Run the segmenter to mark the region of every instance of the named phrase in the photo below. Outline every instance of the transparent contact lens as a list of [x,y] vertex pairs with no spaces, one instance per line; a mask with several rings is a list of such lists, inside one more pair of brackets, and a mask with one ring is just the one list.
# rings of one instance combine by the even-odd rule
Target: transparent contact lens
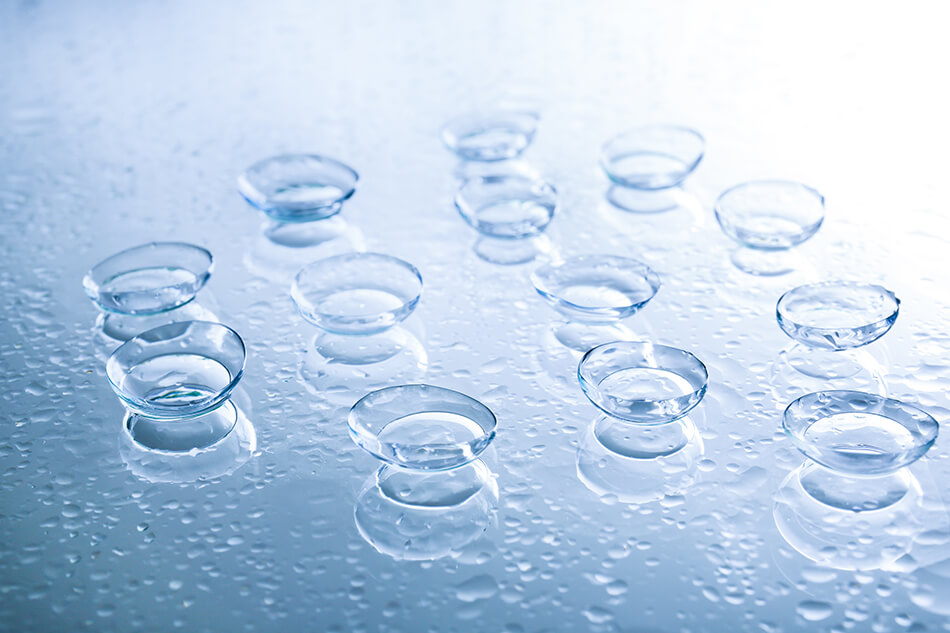
[[125,342],[114,351],[107,361],[106,372],[114,391],[130,411],[148,418],[167,419],[183,419],[203,415],[223,405],[242,377],[246,355],[244,342],[234,330],[219,323],[200,321],[187,321],[168,324],[141,333]]
[[421,296],[423,282],[420,272],[409,263],[392,256],[376,253],[348,253],[319,260],[303,267],[294,278],[290,294],[303,319],[329,332],[340,334],[372,334],[381,332],[406,319],[415,309]]
[[329,157],[311,154],[288,154],[265,159],[249,167],[238,179],[238,190],[248,203],[278,222],[308,222],[328,218],[339,213],[344,202],[354,194],[359,177],[356,171],[347,165]]
[[459,117],[446,124],[441,133],[443,144],[460,158],[467,161],[499,161],[517,157],[531,144],[541,118],[537,112],[527,110],[507,109],[498,109],[489,111],[473,112]]
[[691,353],[672,347],[639,341],[617,341],[595,347],[585,354],[578,365],[578,378],[584,392],[593,404],[610,416],[635,424],[654,425],[665,424],[683,417],[701,401],[706,391],[708,375],[705,365]]
[[605,255],[582,255],[542,266],[532,274],[532,281],[538,293],[558,312],[572,320],[591,323],[605,323],[619,320],[635,314],[655,296],[660,287],[660,278],[649,266],[633,258]]
[[464,220],[482,234],[490,237],[508,239],[520,239],[537,236],[543,232],[551,222],[557,207],[557,192],[553,186],[539,178],[516,174],[505,174],[476,177],[468,180],[461,185],[455,198],[456,208]]
[[213,259],[211,253],[202,247],[180,242],[152,242],[127,249],[107,258],[92,268],[83,278],[83,287],[88,297],[106,312],[128,315],[153,315],[174,309],[190,302],[209,279],[213,269]]
[[877,340],[889,331],[898,317],[900,302],[894,293],[879,285],[845,281],[830,281],[799,286],[785,293],[777,302],[776,313],[779,326],[791,338],[811,347],[837,351],[861,347]]
[[704,156],[705,140],[701,134],[687,127],[671,125],[653,125],[640,127],[618,134],[605,144],[601,153],[601,167],[611,181],[625,188],[644,190],[658,190],[678,186],[698,166]]
[[473,461],[487,448],[494,438],[497,423],[494,415],[485,405],[466,395],[452,390],[425,384],[412,384],[385,388],[369,393],[352,406],[348,418],[348,423],[352,438],[360,447],[381,460],[407,469],[432,471],[453,469]]

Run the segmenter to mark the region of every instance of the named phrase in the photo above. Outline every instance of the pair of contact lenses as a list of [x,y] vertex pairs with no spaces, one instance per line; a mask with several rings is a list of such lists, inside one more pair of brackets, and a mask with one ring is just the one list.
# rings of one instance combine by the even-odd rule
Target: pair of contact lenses
[[[517,239],[539,236],[550,223],[557,209],[558,195],[554,186],[537,176],[515,173],[498,173],[468,179],[460,187],[455,198],[455,205],[463,219],[481,233],[492,238]],[[612,138],[602,149],[601,165],[610,180],[621,188],[650,192],[677,187],[695,170],[704,155],[705,141],[701,134],[686,127],[657,125],[636,128]],[[465,161],[496,161],[518,157],[533,139],[538,118],[535,112],[501,111],[473,114],[452,121],[444,128],[442,136],[445,145]]]
[[[209,447],[230,433],[238,419],[238,411],[228,399],[242,377],[246,356],[245,343],[234,330],[222,324],[208,321],[184,320],[159,325],[131,336],[109,355],[106,372],[112,388],[128,411],[125,424],[134,441],[148,448],[170,451],[186,451]],[[198,246],[176,242],[155,242],[127,249],[105,259],[90,270],[83,279],[83,286],[90,299],[105,312],[133,318],[142,318],[169,313],[191,302],[210,277],[213,267],[211,252]]]
[[[699,403],[705,394],[708,374],[702,362],[688,351],[648,342],[611,341],[590,349],[579,362],[577,377],[586,396],[602,411],[612,417],[631,424],[660,425],[680,419]],[[584,255],[543,266],[534,272],[532,280],[538,293],[554,310],[573,321],[594,325],[614,323],[637,313],[653,299],[661,285],[660,278],[652,268],[636,259],[616,256]]]
[[459,187],[454,200],[457,211],[466,222],[484,236],[504,240],[516,240],[535,237],[543,233],[553,219],[558,206],[558,192],[553,185],[529,170],[490,165],[519,157],[533,141],[540,119],[539,113],[531,110],[503,108],[469,113],[452,120],[444,126],[441,136],[444,145],[464,162],[489,164],[482,173],[466,178]]
[[[795,445],[816,467],[803,469],[800,474],[803,490],[826,505],[852,511],[876,510],[896,503],[909,489],[903,469],[918,460],[930,449],[937,437],[939,425],[931,415],[910,404],[880,395],[848,390],[825,390],[804,395],[788,405],[783,416],[783,427]],[[825,356],[845,353],[878,340],[890,330],[899,315],[900,301],[893,292],[877,284],[847,281],[828,281],[796,287],[782,295],[776,304],[776,318],[783,332],[816,354],[817,365],[829,364]]]
[[[353,406],[348,417],[349,430],[356,444],[380,460],[405,469],[425,471],[440,471],[458,468],[475,460],[494,439],[496,419],[487,407],[467,395],[445,388],[422,384],[412,384],[384,388],[371,392]],[[324,259],[304,267],[297,275],[292,286],[291,296],[301,316],[310,323],[332,334],[358,337],[380,334],[408,318],[419,303],[423,284],[421,274],[414,266],[398,258],[376,253],[352,253]]]

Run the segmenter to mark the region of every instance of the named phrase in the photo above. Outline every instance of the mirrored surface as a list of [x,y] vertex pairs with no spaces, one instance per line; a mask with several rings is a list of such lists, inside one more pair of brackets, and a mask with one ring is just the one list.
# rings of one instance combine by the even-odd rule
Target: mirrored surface
[[[804,460],[781,430],[781,412],[793,398],[823,388],[857,388],[913,402],[942,422],[950,416],[949,221],[945,212],[947,8],[916,2],[880,12],[846,3],[603,2],[354,3],[254,2],[86,3],[17,0],[0,4],[0,286],[4,295],[0,325],[0,631],[431,631],[439,633],[577,631],[656,633],[715,631],[947,631],[950,614],[950,517],[945,506],[950,467],[945,437],[909,469],[920,491],[894,534],[890,517],[855,527],[853,544],[832,530],[833,546],[866,562],[824,556],[814,531],[785,532],[773,515],[784,481]],[[130,453],[122,423],[124,413],[103,372],[106,349],[80,281],[87,270],[112,253],[150,241],[189,241],[214,253],[215,272],[195,300],[244,337],[248,355],[235,428],[206,455]],[[550,334],[561,319],[534,290],[529,275],[554,253],[563,259],[592,252],[636,258],[656,270],[664,285],[647,307],[622,323],[621,337],[689,349],[709,368],[708,393],[688,417],[696,430],[678,453],[629,463],[586,443],[599,411],[583,397],[575,375],[580,353]],[[457,515],[412,506],[402,524],[375,482],[379,463],[353,444],[345,424],[350,405],[390,381],[423,381],[469,394],[496,413],[497,437],[483,457],[496,488]],[[460,162],[439,140],[443,124],[461,114],[507,100],[537,101],[544,123],[520,158],[546,177],[561,195],[539,255],[473,246],[478,237],[453,208]],[[364,249],[411,261],[425,275],[425,291],[414,315],[362,350],[342,349],[299,317],[288,293],[293,274],[312,260]],[[774,383],[772,368],[790,341],[775,323],[775,301],[789,288],[828,279],[872,279],[901,297],[901,315],[886,336],[857,351],[874,356],[840,386],[791,367]],[[781,278],[756,277],[737,270],[712,210],[718,195],[736,182],[781,178],[810,184],[827,198],[822,229],[795,249],[796,264]],[[707,139],[707,155],[660,213],[634,213],[604,198],[610,183],[598,166],[601,144],[618,131],[657,121],[687,122]],[[302,153],[341,157],[360,174],[359,187],[336,216],[302,229],[269,223],[234,190],[237,175],[264,157]],[[584,481],[578,474],[579,453],[590,448],[605,465]],[[316,380],[301,376],[312,359]]]

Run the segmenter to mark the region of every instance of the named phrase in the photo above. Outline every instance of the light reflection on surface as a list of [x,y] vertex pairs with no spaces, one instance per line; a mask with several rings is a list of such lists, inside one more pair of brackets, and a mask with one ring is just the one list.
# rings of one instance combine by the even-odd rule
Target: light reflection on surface
[[[899,292],[902,315],[888,335],[866,349],[878,359],[888,395],[914,400],[943,420],[950,411],[947,327],[950,223],[942,203],[946,177],[945,6],[904,4],[899,11],[857,11],[848,3],[666,3],[547,4],[536,2],[393,4],[272,2],[92,5],[56,1],[0,3],[0,187],[3,317],[0,321],[0,508],[0,622],[15,630],[379,630],[498,631],[939,630],[946,625],[946,530],[929,522],[943,510],[950,465],[942,440],[916,467],[927,528],[895,562],[859,572],[821,568],[787,543],[772,521],[773,495],[801,457],[779,430],[780,412],[789,401],[773,390],[770,368],[788,341],[775,323],[775,300],[794,285],[829,278],[868,279]],[[711,367],[695,480],[679,493],[643,504],[606,503],[578,481],[576,457],[595,412],[579,391],[572,352],[542,365],[532,359],[548,349],[540,334],[555,318],[526,278],[534,263],[498,267],[473,253],[474,234],[452,207],[458,163],[437,139],[443,121],[514,92],[538,97],[544,116],[524,160],[558,188],[562,207],[544,234],[556,254],[615,253],[643,259],[663,277],[663,288],[648,308],[625,323],[636,335],[694,352]],[[315,332],[295,312],[287,294],[293,273],[314,258],[366,247],[413,261],[427,281],[418,315],[425,324],[426,381],[462,390],[489,404],[498,416],[497,520],[469,544],[438,559],[396,561],[362,538],[351,513],[375,464],[347,437],[345,410],[363,394],[359,386],[310,391],[296,373]],[[116,445],[122,410],[104,379],[93,309],[79,287],[83,272],[110,253],[150,240],[185,240],[210,248],[217,270],[198,298],[248,342],[247,389],[257,449],[247,462],[196,482],[180,465],[162,467],[163,484],[138,476]],[[827,196],[826,224],[799,251],[801,266],[771,280],[743,274],[728,261],[732,245],[715,224],[711,206],[722,189],[742,180],[776,176],[812,183]],[[237,174],[258,159],[299,150],[337,156],[361,172],[360,188],[338,216],[351,230],[321,246],[260,226],[262,216],[243,202],[233,187]],[[663,121],[697,127],[708,140],[707,157],[687,182],[688,206],[653,215],[624,212],[609,204],[597,159],[602,142],[631,125]]]

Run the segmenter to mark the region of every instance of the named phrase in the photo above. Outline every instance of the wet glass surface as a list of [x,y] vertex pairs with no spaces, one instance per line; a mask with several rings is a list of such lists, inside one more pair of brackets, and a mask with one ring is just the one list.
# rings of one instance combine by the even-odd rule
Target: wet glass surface
[[[0,326],[0,631],[243,631],[632,632],[852,630],[950,631],[950,459],[945,436],[900,476],[892,504],[860,513],[823,503],[807,490],[825,490],[835,502],[850,490],[827,489],[781,429],[782,410],[803,393],[824,389],[870,390],[920,407],[942,422],[950,414],[949,221],[944,209],[947,131],[942,66],[950,54],[939,6],[903,5],[900,16],[817,1],[786,7],[696,2],[551,6],[541,2],[448,4],[278,3],[83,3],[19,1],[0,4],[0,285],[4,298]],[[106,324],[82,290],[82,275],[106,256],[149,241],[186,241],[211,251],[215,272],[184,313],[234,327],[248,345],[245,374],[231,398],[232,432],[206,451],[152,452],[130,441],[124,411],[105,376],[105,358],[136,326],[126,317]],[[608,420],[583,396],[575,375],[581,353],[554,335],[559,317],[534,290],[529,275],[554,253],[563,258],[594,252],[631,256],[655,269],[664,287],[643,311],[611,327],[613,339],[649,340],[691,351],[709,368],[708,394],[686,417],[642,435]],[[480,240],[453,207],[460,163],[439,139],[445,121],[508,97],[537,100],[543,123],[521,158],[558,188],[559,208],[534,256]],[[345,417],[368,390],[422,381],[470,394],[498,416],[497,437],[479,458],[451,475],[387,470],[350,440]],[[416,312],[389,331],[356,341],[322,333],[299,317],[289,295],[293,274],[310,261],[354,250],[382,251],[414,263],[426,281]],[[901,314],[891,330],[835,372],[813,372],[775,322],[775,301],[789,288],[826,279],[871,279],[899,295]],[[756,278],[737,269],[712,211],[717,195],[736,182],[771,178],[807,182],[825,195],[827,218],[786,275]],[[659,121],[695,127],[709,142],[703,162],[657,213],[633,213],[611,202],[598,162],[602,142],[620,130]],[[357,191],[325,226],[268,224],[235,190],[237,175],[262,158],[298,152],[339,157],[361,174]]]

